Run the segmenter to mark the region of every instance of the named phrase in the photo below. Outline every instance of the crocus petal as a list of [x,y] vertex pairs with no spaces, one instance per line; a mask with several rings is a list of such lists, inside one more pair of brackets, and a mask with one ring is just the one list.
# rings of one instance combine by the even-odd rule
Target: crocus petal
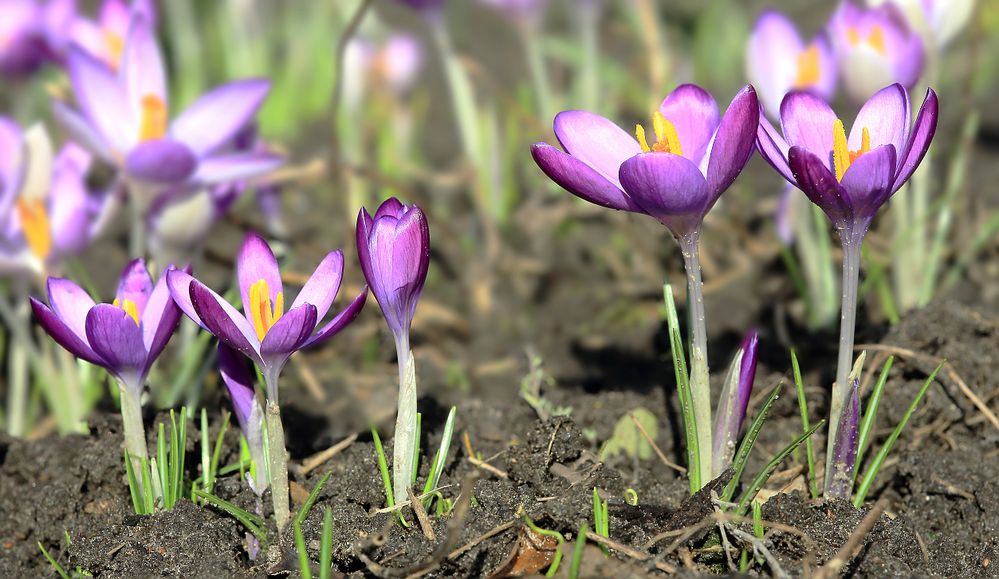
[[355,238],[359,262],[364,277],[370,285],[375,278],[372,266],[369,246],[368,242],[374,225],[374,221],[366,209],[362,207],[359,211],[355,231]]
[[246,319],[233,307],[221,297],[196,279],[192,279],[189,287],[191,304],[205,327],[221,341],[244,354],[256,363],[262,363],[259,353],[260,345],[254,329]]
[[704,155],[710,141],[719,125],[719,110],[713,97],[701,87],[691,84],[685,84],[679,86],[664,99],[659,108],[664,117],[674,125],[684,157],[699,165]]
[[92,308],[87,317],[86,326],[88,340],[94,351],[106,361],[109,369],[117,374],[139,372],[144,367],[147,355],[143,343],[140,327],[130,315],[122,309],[109,304],[100,304]]
[[343,253],[339,249],[327,254],[307,281],[292,304],[290,310],[305,304],[311,304],[315,306],[317,311],[317,319],[323,319],[332,305],[340,288],[344,267]]
[[374,275],[368,281],[390,328],[397,337],[408,331],[426,276],[429,263],[429,228],[426,217],[418,207],[412,206],[401,219],[386,216],[374,221],[367,243],[370,253],[370,269]]
[[643,212],[617,185],[617,181],[610,181],[597,171],[578,159],[546,143],[534,143],[531,148],[532,155],[538,165],[548,177],[572,194],[597,205],[613,209],[637,212]]
[[143,343],[148,353],[144,372],[146,372],[162,351],[179,324],[181,312],[175,301],[171,297],[171,293],[167,281],[167,274],[175,269],[171,264],[166,270],[153,288],[146,306],[141,318],[142,323]]
[[266,282],[270,300],[272,305],[276,303],[277,294],[283,292],[283,286],[277,261],[267,242],[255,232],[251,232],[246,237],[241,247],[236,261],[237,275],[244,310],[248,321],[253,321],[250,294],[250,287],[261,280]]
[[50,303],[53,311],[80,339],[86,341],[86,318],[90,309],[94,307],[95,303],[88,293],[75,283],[67,279],[50,277],[47,282],[47,289]]
[[246,360],[235,351],[224,344],[220,343],[218,347],[218,361],[220,373],[232,403],[241,431],[246,435],[255,400],[255,380],[248,367]]
[[265,336],[261,343],[260,350],[261,357],[266,361],[271,358],[276,358],[286,357],[301,347],[314,331],[317,323],[317,308],[311,304],[305,304],[290,310],[274,323]]
[[136,146],[129,152],[125,163],[127,171],[131,177],[147,182],[169,184],[182,182],[190,176],[198,165],[198,160],[187,146],[178,141],[164,138],[146,141]]
[[31,296],[30,300],[31,306],[36,318],[45,331],[61,346],[75,356],[86,361],[104,367],[108,363],[94,352],[87,341],[85,334],[82,338],[73,330],[53,311],[47,306]]
[[937,95],[932,89],[928,89],[924,100],[913,126],[913,131],[898,158],[898,171],[892,186],[893,191],[899,189],[911,176],[927,152],[936,130],[938,114],[938,102]]
[[123,91],[114,74],[106,65],[77,47],[71,47],[67,63],[69,75],[77,102],[85,115],[101,135],[104,141],[114,150],[120,153],[128,150],[138,137],[138,127],[136,118],[132,116]]
[[190,106],[171,124],[170,132],[173,137],[186,143],[198,156],[202,157],[214,151],[227,142],[252,119],[268,94],[271,83],[265,79],[245,79],[226,84],[216,88],[201,97]]
[[860,409],[860,400],[858,382],[856,379],[847,398],[846,404],[841,415],[834,442],[832,457],[832,475],[828,479],[826,494],[831,497],[849,499],[854,480],[853,474],[856,464],[856,460],[859,431]]
[[153,97],[166,106],[168,101],[165,72],[161,53],[151,26],[144,16],[136,14],[131,18],[131,25],[124,46],[119,73],[125,87],[126,97],[134,118],[140,119],[143,114],[143,100],[148,97]]
[[283,156],[266,153],[251,152],[222,155],[202,159],[193,175],[192,180],[196,186],[209,186],[217,184],[243,180],[264,175],[280,167],[285,162]]
[[849,193],[855,219],[870,219],[887,200],[893,192],[891,186],[895,175],[896,157],[894,146],[888,143],[858,157],[846,171],[839,185]]
[[641,153],[641,148],[636,139],[609,120],[599,115],[585,111],[572,110],[559,113],[554,120],[554,131],[561,145],[568,153],[593,169],[613,184],[620,187],[619,172],[621,164],[629,158]]
[[406,212],[406,206],[395,197],[391,197],[382,202],[376,211],[372,221],[377,220],[384,216],[391,216],[397,219],[402,218]]
[[204,329],[210,331],[201,319],[192,302],[191,297],[190,286],[195,280],[188,272],[179,270],[172,269],[166,271],[164,276],[167,281],[167,286],[169,289],[171,298],[184,314]]
[[621,181],[630,197],[648,213],[662,222],[678,237],[694,231],[699,225],[711,199],[707,184],[698,167],[685,157],[666,153],[645,153],[629,159],[621,167]]
[[122,273],[116,295],[120,307],[124,306],[126,300],[134,302],[141,320],[146,309],[146,305],[153,289],[153,282],[143,259],[139,258],[133,260],[127,264]]
[[713,198],[705,210],[709,210],[714,201],[731,185],[744,168],[754,150],[757,131],[761,121],[759,112],[760,108],[755,90],[750,85],[740,91],[733,99],[720,123],[711,148],[707,169],[707,183]]
[[802,40],[792,21],[785,15],[775,10],[763,10],[758,18],[750,37],[745,55],[747,75],[748,79],[757,89],[768,110],[775,114],[779,109],[780,103],[786,93],[793,85],[798,71],[797,56],[805,49]]
[[60,100],[53,100],[53,112],[54,116],[61,126],[69,133],[72,138],[108,164],[116,165],[117,161],[106,140],[94,126],[86,119]]
[[92,201],[85,184],[85,171],[68,163],[57,161],[57,165],[53,172],[51,192],[48,204],[53,246],[57,255],[75,254],[81,252],[88,243],[93,216],[90,208]]
[[887,144],[892,144],[897,152],[902,150],[909,132],[910,109],[908,93],[901,85],[896,83],[884,88],[872,96],[861,108],[852,126],[848,141],[849,150],[861,150],[863,129],[868,129],[871,149]]
[[833,148],[833,132],[837,116],[825,101],[811,93],[796,91],[787,94],[782,103],[780,112],[783,135],[790,146],[800,146],[806,148],[829,165],[829,157]]
[[808,149],[798,146],[792,146],[789,152],[789,165],[799,187],[811,201],[822,209],[836,227],[842,229],[849,223],[853,216],[851,201],[847,192],[840,184],[824,162]]
[[364,286],[358,295],[342,310],[329,322],[310,337],[302,347],[311,347],[319,344],[331,338],[348,325],[358,316],[366,303],[368,294],[368,286]]
[[772,166],[791,184],[797,184],[788,164],[789,145],[770,123],[761,109],[759,127],[757,133],[757,147],[762,157]]

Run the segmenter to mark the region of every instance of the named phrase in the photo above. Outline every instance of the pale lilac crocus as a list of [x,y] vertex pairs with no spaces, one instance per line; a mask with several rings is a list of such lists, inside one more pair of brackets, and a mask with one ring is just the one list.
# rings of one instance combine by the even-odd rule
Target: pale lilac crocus
[[[149,23],[152,29],[156,28],[156,9],[153,0],[134,0],[130,3],[120,0],[103,0],[99,6],[97,19],[93,19],[79,14],[73,21],[69,40],[83,49],[116,71],[120,66],[129,29],[133,18],[139,16]],[[63,52],[68,52],[69,46],[65,46]]]
[[652,128],[657,140],[651,144],[642,125],[636,126],[635,138],[604,117],[585,111],[565,111],[556,116],[553,129],[564,150],[544,143],[534,143],[531,152],[539,167],[554,181],[573,194],[600,206],[650,215],[667,227],[679,243],[687,274],[692,339],[690,352],[692,404],[696,419],[699,454],[699,471],[690,481],[705,484],[710,480],[712,445],[710,394],[708,382],[707,339],[698,251],[701,226],[705,216],[742,171],[753,152],[760,108],[755,90],[749,85],[736,94],[723,117],[710,93],[695,85],[686,84],[674,90],[653,114]]
[[873,8],[890,2],[902,9],[913,28],[922,35],[927,46],[933,47],[937,53],[941,51],[965,28],[974,13],[975,0],[868,0],[867,4]]
[[[804,192],[809,199],[823,210],[838,232],[843,248],[843,293],[838,367],[830,405],[830,442],[827,446],[827,465],[833,464],[833,452],[841,415],[847,396],[847,380],[853,364],[853,349],[861,248],[864,238],[877,211],[909,179],[924,157],[935,132],[938,114],[938,101],[934,91],[929,89],[914,122],[910,124],[910,104],[908,92],[898,83],[877,91],[862,107],[848,134],[843,123],[825,101],[809,93],[791,92],[784,98],[780,113],[783,136],[761,115],[758,139],[759,152],[782,176]],[[826,483],[827,493],[835,475],[832,466],[827,466]]]
[[154,284],[143,260],[135,259],[124,268],[113,304],[96,304],[87,292],[71,280],[52,277],[47,283],[49,306],[32,297],[30,303],[38,321],[57,343],[77,357],[107,369],[118,381],[126,447],[133,459],[140,460],[147,456],[145,436],[142,423],[140,399],[147,375],[153,364],[166,345],[179,323],[180,311],[171,298],[166,279],[169,274],[180,271],[170,265]]
[[758,348],[758,332],[752,329],[744,338],[729,368],[716,409],[714,447],[712,454],[712,475],[717,478],[731,464],[739,434],[746,417],[749,401],[753,390],[757,366]]
[[428,221],[420,208],[414,205],[408,207],[393,197],[381,204],[373,218],[363,207],[359,212],[356,229],[358,256],[365,277],[395,338],[400,380],[393,460],[393,487],[396,503],[406,500],[414,462],[413,452],[417,433],[417,391],[415,373],[415,362],[410,350],[410,329],[415,310],[427,276],[430,254],[430,237]]
[[34,73],[47,63],[53,61],[56,56],[49,41],[49,35],[58,32],[58,26],[52,26],[61,23],[57,18],[63,0],[52,0],[46,4],[35,0],[0,0],[0,74],[13,77],[18,77]]
[[923,70],[925,58],[923,42],[919,35],[914,31],[898,7],[890,3],[871,9],[858,6],[846,0],[840,6],[830,20],[829,29],[838,63],[840,76],[848,96],[856,102],[863,102],[881,88],[897,82],[908,89],[914,86]]
[[277,260],[265,240],[254,232],[246,237],[237,257],[237,278],[244,311],[240,312],[222,297],[185,272],[171,271],[167,279],[172,297],[183,312],[200,326],[219,338],[220,342],[246,356],[258,366],[265,380],[267,399],[265,411],[275,514],[280,531],[289,519],[287,460],[278,396],[278,382],[281,371],[293,353],[304,348],[318,345],[335,335],[355,319],[363,307],[367,296],[367,287],[363,288],[354,300],[323,326],[322,321],[330,310],[341,286],[344,265],[342,252],[338,250],[328,253],[285,312],[284,288]]

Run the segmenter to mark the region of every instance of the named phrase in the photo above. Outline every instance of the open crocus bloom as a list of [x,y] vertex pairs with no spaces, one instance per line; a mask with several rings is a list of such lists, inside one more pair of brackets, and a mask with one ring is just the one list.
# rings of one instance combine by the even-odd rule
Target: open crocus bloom
[[86,291],[70,280],[59,278],[48,278],[49,307],[33,297],[30,304],[40,324],[60,345],[77,357],[105,368],[114,375],[138,398],[149,370],[155,360],[162,351],[179,322],[180,312],[171,298],[166,282],[166,275],[177,270],[171,265],[154,285],[142,259],[137,259],[129,263],[123,271],[114,302],[110,304],[96,304]]
[[264,79],[247,79],[226,84],[204,95],[171,122],[166,78],[161,55],[150,24],[142,14],[134,14],[117,71],[79,47],[71,47],[68,57],[68,69],[79,112],[57,100],[54,105],[57,118],[78,141],[104,160],[123,171],[128,182],[158,185],[188,184],[193,187],[243,179],[273,170],[282,162],[280,157],[254,153],[225,153],[221,150],[253,117],[269,91],[269,82]]
[[862,102],[879,89],[892,83],[898,83],[910,89],[916,82],[924,67],[924,51],[922,39],[913,30],[898,7],[891,2],[872,9],[864,9],[845,0],[833,16],[829,26],[844,85],[849,96],[856,101]]
[[776,112],[785,94],[792,90],[808,90],[827,100],[831,99],[835,91],[837,70],[832,48],[825,34],[821,33],[806,45],[799,34],[793,22],[783,14],[774,10],[766,10],[759,16],[750,38],[746,53],[747,76],[759,93],[760,99],[769,111]]
[[909,179],[928,149],[936,128],[938,108],[937,95],[930,88],[911,130],[909,94],[900,84],[894,84],[879,91],[863,105],[848,136],[842,123],[826,102],[809,93],[793,91],[784,98],[780,113],[783,137],[761,116],[757,143],[762,156],[791,183],[800,189],[824,211],[838,230],[862,237],[878,209]]
[[938,50],[944,48],[967,24],[974,12],[975,0],[868,0],[867,4],[871,6],[879,6],[883,4],[890,3],[897,5],[903,10],[910,23],[924,38],[928,44],[935,46]]
[[321,262],[285,313],[283,285],[275,256],[265,241],[255,233],[250,233],[242,244],[237,260],[237,275],[245,316],[212,290],[185,272],[172,270],[167,277],[170,293],[183,312],[226,345],[242,353],[259,366],[267,383],[268,399],[277,403],[277,379],[290,355],[300,349],[316,345],[330,338],[349,324],[361,312],[367,296],[367,286],[363,288],[351,303],[317,331],[318,324],[328,313],[340,288],[344,266],[342,252],[338,250],[329,253]]
[[696,232],[704,216],[743,169],[754,149],[754,135],[758,126],[759,106],[755,90],[750,86],[743,88],[734,98],[724,116],[720,118],[717,106],[712,96],[700,87],[688,84],[677,87],[653,114],[652,128],[657,141],[650,145],[644,127],[638,125],[635,138],[604,117],[585,111],[567,111],[557,114],[554,123],[555,133],[565,152],[545,143],[534,143],[532,153],[539,167],[554,181],[573,194],[601,206],[647,214],[657,218],[679,238]]

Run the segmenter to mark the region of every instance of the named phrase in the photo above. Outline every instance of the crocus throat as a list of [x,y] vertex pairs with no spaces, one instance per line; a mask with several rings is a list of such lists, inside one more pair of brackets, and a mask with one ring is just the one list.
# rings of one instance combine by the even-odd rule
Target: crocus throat
[[123,302],[117,298],[112,303],[113,306],[123,309],[134,321],[138,327],[140,325],[139,314],[137,304],[133,301],[126,298]]
[[862,39],[860,33],[855,26],[847,29],[847,38],[850,44],[855,47],[863,41],[882,55],[886,55],[886,49],[884,33],[880,26],[875,25],[871,29],[866,39]]
[[837,180],[841,182],[847,170],[860,156],[870,151],[870,134],[868,128],[864,127],[862,130],[861,149],[853,151],[849,150],[844,125],[841,120],[837,119],[834,123],[833,132],[833,160]]
[[42,199],[29,200],[25,199],[17,199],[16,206],[21,224],[23,235],[30,249],[38,258],[43,260],[48,257],[52,249],[52,242],[51,227],[48,212]]
[[141,98],[141,111],[139,135],[140,142],[143,142],[164,137],[166,133],[167,123],[167,106],[163,99],[155,95],[147,94]]
[[260,279],[250,287],[250,308],[254,326],[259,340],[263,340],[269,330],[283,316],[283,292],[277,293],[272,307],[268,284],[264,279]]
[[671,153],[677,155],[683,155],[682,150],[677,132],[675,126],[658,111],[654,111],[653,116],[653,128],[656,136],[657,142],[650,147],[647,140],[644,127],[640,124],[636,124],[636,135],[643,152],[652,152]]
[[124,48],[124,40],[121,35],[113,31],[105,29],[102,33],[103,38],[108,50],[109,61],[107,63],[112,69],[117,70],[119,67]]
[[820,57],[819,47],[813,44],[804,51],[797,55],[797,71],[794,83],[794,88],[799,89],[804,89],[814,86],[819,82],[821,74]]

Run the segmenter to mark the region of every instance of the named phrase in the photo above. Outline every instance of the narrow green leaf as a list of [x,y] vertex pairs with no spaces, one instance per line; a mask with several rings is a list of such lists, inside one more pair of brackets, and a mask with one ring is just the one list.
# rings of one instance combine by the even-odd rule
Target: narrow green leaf
[[320,492],[331,477],[333,473],[330,471],[319,481],[310,493],[307,499],[303,504],[296,516],[295,520],[300,524],[304,523],[311,509],[318,499]]
[[[804,385],[801,374],[800,368],[796,354],[796,350],[792,349],[791,356],[793,373],[802,425],[802,431],[807,432],[810,427],[810,422]],[[812,499],[817,499],[819,494],[816,475],[813,442],[810,437],[806,441],[806,457],[808,469],[807,474],[807,481]]]
[[730,502],[742,477],[748,458],[772,407],[783,390],[784,383],[782,380],[772,391],[765,403],[757,414],[743,438],[733,460],[732,465],[734,472],[732,477],[721,493],[720,500],[724,502]]
[[125,467],[127,480],[134,511],[138,515],[145,514],[142,501],[141,490],[135,475],[130,456],[127,449],[124,449],[124,455]]
[[441,444],[435,457],[435,463],[429,480],[431,484],[430,490],[438,487],[447,457],[450,445],[452,441],[454,425],[456,414],[456,407],[452,406],[447,417],[443,433]]
[[391,477],[389,473],[387,461],[381,441],[376,429],[372,424],[371,431],[375,448],[379,470],[381,475],[386,496],[386,507],[392,507],[395,505],[392,486]]
[[266,532],[264,528],[265,523],[262,518],[239,507],[212,494],[198,490],[194,490],[193,494],[197,497],[202,499],[231,515],[245,527],[260,541],[262,545],[266,544]]
[[417,412],[416,417],[416,430],[414,439],[413,460],[413,466],[411,480],[411,485],[415,485],[418,476],[420,459],[420,450],[422,430],[422,413]]
[[585,522],[580,528],[577,534],[569,570],[569,579],[578,579],[581,564],[585,547],[588,528]]
[[218,475],[219,465],[224,438],[230,423],[231,413],[225,411],[223,417],[223,422],[218,435],[216,439],[209,468],[209,485],[205,490],[208,492],[212,492]]
[[743,494],[738,503],[736,514],[740,516],[744,515],[749,502],[753,499],[783,460],[825,423],[825,420],[821,420],[810,429],[793,441],[773,458],[760,472],[753,480],[748,488]]
[[328,507],[324,509],[324,513],[321,537],[320,560],[320,579],[330,579],[331,575],[332,559],[332,539],[333,523],[332,510]]
[[[559,548],[565,543],[565,539],[563,535],[557,531],[553,530],[545,529],[539,527],[524,513],[523,518],[526,525],[533,531],[541,535],[551,537],[557,540]],[[555,551],[554,557],[545,576],[550,578],[556,574],[562,558],[562,552],[560,548]]]
[[300,567],[300,577],[303,579],[312,579],[311,565],[305,543],[300,521],[297,517],[294,523],[294,539]]
[[168,471],[169,463],[168,457],[167,442],[164,423],[160,422],[158,425],[157,436],[156,470],[153,474],[154,480],[153,489],[155,498],[160,500],[163,507],[166,508],[167,502],[166,492],[169,492],[169,486],[170,475]]
[[67,573],[62,567],[49,553],[45,548],[40,541],[36,541],[37,544],[43,555],[56,572],[64,579],[69,579],[69,575]]
[[924,383],[901,419],[874,459],[867,471],[855,495],[853,502],[854,506],[858,508],[862,505],[881,467],[911,416],[915,411],[939,372],[946,360],[936,367]]
[[894,356],[889,356],[883,367],[869,399],[867,408],[861,422],[858,438],[857,452],[854,471],[854,479],[855,481],[872,433],[880,400],[889,375],[890,370],[893,364]]
[[690,489],[692,494],[701,488],[700,471],[700,457],[695,415],[693,406],[688,373],[684,353],[684,344],[680,332],[677,312],[670,284],[664,284],[664,299],[666,310],[671,353],[682,417],[688,458],[688,474]]
[[200,425],[201,429],[200,436],[201,465],[202,469],[202,486],[206,492],[211,492],[211,486],[213,482],[211,479],[210,460],[211,457],[210,452],[208,436],[208,423],[207,410],[203,407],[200,413]]

